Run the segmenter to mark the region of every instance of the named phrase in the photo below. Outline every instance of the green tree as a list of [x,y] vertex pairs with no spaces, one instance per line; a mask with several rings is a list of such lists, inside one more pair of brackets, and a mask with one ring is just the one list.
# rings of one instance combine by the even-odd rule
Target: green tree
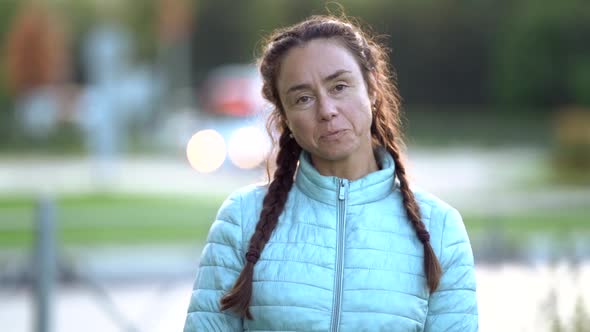
[[550,109],[566,104],[590,103],[590,90],[588,90],[590,67],[590,44],[588,40],[590,33],[590,2],[583,0],[565,0],[561,1],[541,0],[522,0],[508,6],[507,15],[502,22],[497,38],[493,80],[496,100],[503,105]]

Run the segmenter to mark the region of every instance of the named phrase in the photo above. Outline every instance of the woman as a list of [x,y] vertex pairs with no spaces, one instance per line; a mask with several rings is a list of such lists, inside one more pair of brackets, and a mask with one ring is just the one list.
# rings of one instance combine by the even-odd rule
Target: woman
[[410,189],[404,165],[401,158],[400,101],[389,70],[386,51],[358,28],[344,20],[331,17],[315,16],[299,24],[277,31],[270,37],[260,60],[264,96],[275,106],[269,122],[279,134],[276,172],[268,186],[251,186],[233,193],[223,204],[211,228],[201,261],[190,303],[184,331],[475,331],[478,325],[473,258],[469,241],[460,215],[455,209],[428,193]]

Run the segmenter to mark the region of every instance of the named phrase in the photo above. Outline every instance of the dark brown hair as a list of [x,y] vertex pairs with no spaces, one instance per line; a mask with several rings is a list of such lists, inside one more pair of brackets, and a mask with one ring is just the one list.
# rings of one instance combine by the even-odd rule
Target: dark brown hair
[[430,237],[421,218],[417,202],[409,186],[401,150],[404,146],[400,126],[400,98],[395,83],[395,79],[390,68],[386,49],[347,19],[328,16],[314,16],[298,24],[276,31],[269,37],[259,62],[260,71],[263,79],[262,95],[274,105],[274,109],[269,118],[269,127],[279,134],[276,169],[263,202],[261,214],[254,233],[250,240],[245,265],[232,289],[221,300],[221,310],[231,309],[243,317],[253,319],[249,310],[252,293],[253,268],[277,223],[286,203],[289,192],[293,184],[299,155],[301,148],[292,137],[286,124],[284,111],[277,88],[277,79],[282,59],[289,50],[318,38],[330,38],[339,40],[356,58],[368,87],[368,91],[376,97],[373,107],[373,121],[371,127],[373,145],[383,147],[391,154],[395,162],[395,173],[399,181],[403,203],[407,216],[424,248],[424,267],[430,292],[436,290],[442,273],[440,265],[430,243]]

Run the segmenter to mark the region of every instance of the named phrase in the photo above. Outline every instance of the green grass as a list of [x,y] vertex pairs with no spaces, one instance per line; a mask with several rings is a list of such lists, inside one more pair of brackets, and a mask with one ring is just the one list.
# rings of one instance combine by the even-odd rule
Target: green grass
[[[78,196],[66,196],[57,198],[56,202],[57,236],[63,245],[76,245],[162,243],[191,243],[204,241],[209,228],[224,197],[218,196],[159,196],[108,194],[93,194]],[[0,197],[0,247],[28,247],[33,244],[34,232],[34,223],[36,216],[35,199],[28,197]]]
[[568,209],[564,208],[552,210],[536,210],[508,215],[488,216],[473,216],[466,215],[464,219],[469,236],[477,259],[507,259],[511,258],[544,259],[554,260],[561,259],[577,259],[581,257],[587,257],[590,248],[585,239],[590,238],[590,218],[588,209],[578,208]]
[[[155,244],[178,244],[201,243],[205,241],[208,230],[224,197],[220,196],[142,195],[99,193],[73,196],[64,196],[56,198],[57,235],[61,245]],[[484,234],[489,231],[498,231],[511,238],[517,239],[533,234],[542,233],[564,238],[574,233],[590,233],[590,215],[586,209],[561,209],[553,212],[535,211],[504,216],[463,215],[468,232]],[[36,213],[35,208],[35,201],[32,197],[0,196],[0,248],[28,248],[33,244]]]
[[567,235],[576,232],[585,232],[590,233],[590,209],[575,208],[577,209],[564,209],[549,211],[536,211],[520,212],[512,215],[490,216],[477,215],[465,216],[464,219],[468,231],[479,231],[492,229],[515,235],[526,235],[532,233],[544,233],[556,235]]

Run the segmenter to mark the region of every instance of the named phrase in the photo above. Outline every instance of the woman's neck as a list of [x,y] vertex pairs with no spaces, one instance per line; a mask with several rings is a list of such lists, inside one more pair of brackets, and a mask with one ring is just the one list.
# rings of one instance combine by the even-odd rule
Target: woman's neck
[[371,149],[371,153],[365,157],[367,158],[359,158],[356,155],[354,159],[351,157],[346,159],[333,161],[317,158],[312,155],[311,158],[311,163],[322,176],[334,176],[340,178],[344,178],[353,181],[361,178],[371,173],[379,170],[379,168],[375,154]]

